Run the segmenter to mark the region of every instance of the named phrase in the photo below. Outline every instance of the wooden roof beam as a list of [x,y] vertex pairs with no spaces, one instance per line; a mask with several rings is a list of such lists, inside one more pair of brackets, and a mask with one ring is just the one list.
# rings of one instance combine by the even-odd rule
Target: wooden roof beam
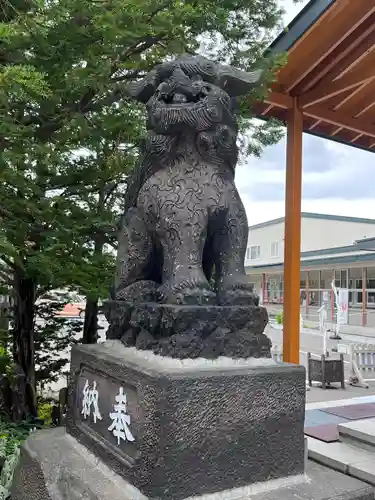
[[358,133],[360,134],[357,134],[354,138],[350,140],[350,143],[354,143],[364,135],[362,133]]
[[[332,9],[332,13],[334,16],[332,20],[332,32],[324,26],[324,31],[311,29],[308,34],[311,35],[311,45],[308,53],[301,62],[306,66],[302,72],[300,66],[291,72],[287,70],[289,65],[286,65],[286,69],[280,69],[281,80],[286,84],[286,89],[288,92],[295,88],[310,73],[332,52],[350,35],[375,12],[375,6],[370,9],[368,7],[368,0],[338,0],[337,7]],[[337,33],[343,34],[332,43],[332,36],[333,30]],[[294,55],[294,47],[288,51],[291,55],[291,59]],[[340,11],[345,11],[345,17],[340,16]],[[314,49],[318,43],[319,49]],[[338,19],[334,19],[337,14]]]
[[303,114],[312,118],[328,123],[337,127],[341,127],[356,133],[375,138],[375,126],[366,122],[362,120],[348,117],[337,112],[329,111],[324,108],[317,106],[313,106],[303,110]]
[[308,130],[311,131],[315,129],[319,124],[320,126],[321,120],[316,120],[309,128]]
[[297,86],[294,90],[297,94],[301,94],[310,90],[324,78],[327,81],[333,81],[337,76],[341,74],[354,63],[358,63],[362,59],[368,55],[375,47],[375,37],[373,34],[375,30],[375,19],[373,14],[366,22],[371,22],[367,29],[361,33],[355,32],[350,35],[335,51],[330,53],[322,62],[315,72],[309,77],[308,81],[304,86],[302,81],[301,86]]
[[[338,129],[336,133],[342,129],[346,129],[359,134],[375,138],[375,126],[363,120],[348,117],[338,112],[330,111],[320,106],[313,106],[303,109],[303,115],[315,119],[319,123],[324,122],[333,125]],[[292,109],[294,100],[291,96],[275,92],[271,92],[265,100],[266,103],[283,109]],[[312,125],[309,129],[313,129]]]
[[293,98],[289,95],[276,92],[271,92],[266,98],[264,102],[268,104],[272,107],[274,106],[279,108],[286,109],[291,109],[293,106]]
[[362,98],[362,99],[355,103],[355,107],[356,111],[354,115],[352,115],[356,118],[358,118],[365,114],[375,106],[375,93],[371,92],[363,97]]
[[303,108],[318,104],[330,98],[348,90],[353,89],[375,78],[375,67],[370,62],[360,71],[353,71],[345,75],[341,78],[330,83],[324,81],[307,93],[301,95],[299,100],[300,104]]
[[329,135],[332,137],[336,135],[343,130],[343,127],[339,126],[341,127],[336,127]]
[[[336,111],[338,110],[347,112],[347,110],[353,109],[357,110],[361,109],[360,104],[363,100],[366,93],[369,89],[369,84],[374,80],[370,80],[354,89],[354,91],[352,92],[334,106],[332,109]],[[352,116],[357,117],[357,115],[352,114]]]

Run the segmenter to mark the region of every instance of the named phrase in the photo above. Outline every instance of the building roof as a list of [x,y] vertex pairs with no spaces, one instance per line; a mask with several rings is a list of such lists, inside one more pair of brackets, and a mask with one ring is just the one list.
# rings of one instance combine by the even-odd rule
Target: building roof
[[[347,268],[354,264],[361,264],[366,265],[366,263],[375,263],[375,252],[371,252],[364,254],[325,257],[314,259],[307,259],[301,260],[301,268],[314,269],[329,265],[336,265],[341,264]],[[255,271],[255,275],[263,271],[261,270],[269,271],[283,271],[283,265],[282,261],[277,263],[249,266],[245,266],[245,271]]]
[[[331,264],[349,264],[375,262],[375,237],[371,237],[357,240],[351,245],[301,252],[301,267],[315,268]],[[269,264],[265,264],[246,266],[246,271],[253,270],[259,271],[261,269],[279,270],[277,271],[283,270],[283,262],[278,261]]]
[[300,12],[293,18],[284,31],[280,33],[270,46],[270,50],[277,52],[283,52],[287,51],[295,44],[297,40],[303,36],[336,0],[310,0]]
[[354,246],[359,250],[365,250],[371,252],[371,251],[375,252],[375,237],[368,237],[370,238],[366,238],[358,240],[354,242]]
[[[375,224],[375,219],[364,218],[352,217],[336,215],[315,213],[306,212],[302,212],[301,215],[302,218],[317,219],[326,220],[347,222],[367,224]],[[249,230],[253,230],[285,222],[285,217],[281,217],[275,219],[249,226]]]
[[[318,268],[324,266],[342,264],[346,266],[356,264],[363,263],[364,265],[375,262],[375,251],[370,251],[363,253],[366,249],[364,248],[358,248],[356,244],[352,245],[304,252],[301,253],[301,268]],[[254,271],[259,272],[262,270],[267,270],[282,271],[284,266],[283,262],[279,261],[268,264],[250,265],[245,266],[246,271]]]
[[288,51],[288,62],[279,72],[273,90],[263,103],[254,103],[256,115],[263,119],[277,118],[285,123],[287,117],[288,109],[292,108],[296,99],[302,111],[304,132],[322,137],[373,152],[375,147],[375,4],[372,0],[311,0],[283,33],[279,35],[268,49],[275,53]]

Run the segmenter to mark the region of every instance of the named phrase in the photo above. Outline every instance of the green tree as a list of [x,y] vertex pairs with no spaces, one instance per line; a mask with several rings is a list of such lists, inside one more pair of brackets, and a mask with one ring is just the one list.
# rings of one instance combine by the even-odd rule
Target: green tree
[[[208,0],[204,1],[135,0],[5,0],[5,8],[0,9],[0,174],[1,224],[0,255],[7,265],[14,297],[13,353],[18,375],[22,378],[19,418],[36,415],[35,376],[35,303],[39,294],[51,287],[76,285],[88,295],[88,312],[86,326],[86,341],[93,342],[96,326],[97,300],[107,285],[113,261],[109,248],[113,241],[116,210],[120,213],[126,178],[137,160],[137,148],[144,129],[143,112],[127,99],[126,85],[140,77],[157,63],[182,52],[194,53],[204,45],[204,51],[217,59],[247,69],[259,65],[270,69],[259,93],[265,92],[278,60],[264,59],[262,54],[280,24],[282,12],[275,0]],[[253,135],[257,146],[279,140],[279,130],[267,125]]]
[[61,302],[40,302],[37,306],[36,310],[39,320],[35,325],[35,343],[36,387],[42,391],[46,385],[52,382],[57,382],[61,376],[68,374],[66,369],[70,358],[69,348],[74,344],[78,343],[78,337],[81,331],[81,324],[74,320],[56,315],[56,311],[61,310]]
[[[87,261],[76,268],[75,275],[75,284],[87,298],[83,338],[84,343],[96,343],[97,333],[98,299],[107,296],[111,278],[114,272],[114,253],[117,243],[116,226],[121,214],[127,178],[138,158],[137,146],[143,127],[140,112],[136,116],[130,102],[126,101],[106,109],[104,134],[101,128],[104,120],[100,113],[92,114],[84,130],[81,129],[81,148],[68,158],[60,174],[61,190],[60,198],[64,201],[66,208],[72,212],[77,235],[87,252]],[[133,139],[137,144],[125,143],[124,130],[132,130]],[[71,147],[77,147],[76,141]],[[136,130],[137,119],[139,131]]]

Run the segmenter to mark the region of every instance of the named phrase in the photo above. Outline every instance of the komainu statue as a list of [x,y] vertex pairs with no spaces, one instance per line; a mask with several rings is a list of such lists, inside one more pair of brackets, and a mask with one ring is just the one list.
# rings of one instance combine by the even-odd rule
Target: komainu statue
[[[177,335],[180,342],[184,336],[185,344],[191,346],[186,336],[194,338],[194,345],[204,337],[211,336],[209,323],[217,329],[229,322],[222,317],[233,317],[228,327],[231,333],[242,311],[243,320],[240,329],[249,323],[249,305],[261,312],[263,329],[267,321],[266,313],[258,307],[258,299],[245,274],[244,261],[247,244],[248,226],[245,210],[234,183],[235,170],[238,154],[237,142],[238,128],[234,110],[235,97],[247,93],[260,77],[260,72],[245,73],[230,67],[220,66],[202,57],[186,55],[160,65],[142,80],[129,88],[130,96],[146,105],[148,134],[144,140],[142,163],[129,182],[120,232],[114,300],[117,304],[117,320],[111,315],[108,337],[115,338],[121,337],[125,344],[173,355],[165,346],[165,340]],[[197,348],[187,356],[202,355],[204,345],[201,350]],[[119,307],[123,312],[119,321]],[[172,315],[174,320],[166,320]]]

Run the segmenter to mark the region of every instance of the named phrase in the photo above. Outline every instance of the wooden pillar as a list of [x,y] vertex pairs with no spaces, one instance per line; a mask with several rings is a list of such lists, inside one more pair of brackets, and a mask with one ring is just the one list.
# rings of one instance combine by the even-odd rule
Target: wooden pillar
[[306,299],[305,310],[305,314],[306,318],[308,318],[309,312],[309,271],[306,271],[305,276],[305,291]]
[[[331,308],[332,310],[331,315],[332,323],[336,322],[335,321],[335,312],[336,314],[335,307],[335,298],[334,293],[332,287],[331,288]],[[332,272],[332,281],[334,281],[335,283],[336,277],[336,272],[334,269]]]
[[266,277],[265,273],[262,273],[262,302],[263,306],[267,301],[266,296]]
[[366,312],[367,306],[367,294],[366,290],[367,286],[367,268],[363,268],[362,271],[362,325],[364,328],[367,324],[367,316]]
[[319,307],[321,306],[323,302],[322,299],[323,298],[322,295],[321,285],[322,279],[322,272],[320,269],[318,272],[318,285],[319,301],[318,303]]
[[288,111],[287,132],[286,174],[285,209],[284,263],[284,315],[283,338],[283,361],[291,363],[299,364],[300,329],[300,257],[301,235],[301,204],[302,182],[302,137],[303,127],[302,114],[298,106],[296,97],[293,103],[293,108]]

